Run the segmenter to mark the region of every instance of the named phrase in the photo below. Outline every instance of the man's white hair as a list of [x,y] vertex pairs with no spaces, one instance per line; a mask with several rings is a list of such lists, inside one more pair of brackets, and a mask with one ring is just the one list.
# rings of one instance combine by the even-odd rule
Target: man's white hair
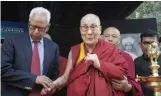
[[50,22],[51,14],[48,10],[42,7],[35,7],[37,8],[33,8],[30,13],[29,18],[29,22],[30,20],[30,19],[36,15],[40,15],[46,17],[47,23],[49,23]]

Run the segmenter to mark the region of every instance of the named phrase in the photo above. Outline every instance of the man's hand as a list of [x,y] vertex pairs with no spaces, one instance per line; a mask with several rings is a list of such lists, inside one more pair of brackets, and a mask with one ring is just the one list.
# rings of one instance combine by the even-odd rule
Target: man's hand
[[124,92],[128,92],[132,89],[132,85],[127,83],[129,82],[128,81],[126,77],[124,77],[124,80],[120,80],[112,79],[111,83],[113,88],[116,90],[123,91]]
[[37,76],[36,80],[36,84],[39,84],[43,86],[44,88],[49,89],[53,87],[52,80],[47,77],[43,75],[44,76]]
[[41,94],[43,96],[47,96],[45,95],[50,96],[56,92],[57,87],[54,81],[53,81],[52,85],[53,83],[53,87],[49,89],[48,87],[48,89],[44,88],[42,89]]
[[87,56],[85,58],[85,62],[92,61],[93,61],[93,65],[97,68],[100,68],[100,63],[98,58],[96,54],[93,54],[87,53]]

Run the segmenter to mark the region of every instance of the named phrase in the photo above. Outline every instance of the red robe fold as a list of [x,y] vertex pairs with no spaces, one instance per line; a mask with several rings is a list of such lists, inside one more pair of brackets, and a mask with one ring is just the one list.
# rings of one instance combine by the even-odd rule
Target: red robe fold
[[95,48],[92,53],[97,55],[100,61],[101,67],[98,69],[95,68],[92,63],[94,62],[86,62],[85,64],[84,60],[80,61],[76,66],[76,62],[78,58],[80,49],[80,44],[73,47],[72,46],[71,52],[72,50],[72,60],[74,67],[71,72],[69,78],[68,86],[67,91],[67,96],[124,96],[125,93],[118,91],[114,90],[111,85],[110,82],[111,79],[117,79],[121,80],[124,79],[123,75],[126,76],[127,76],[127,67],[128,67],[127,63],[124,58],[120,55],[120,51],[115,48],[115,46],[102,40],[99,40]]
[[121,55],[125,58],[128,64],[128,73],[127,78],[128,76],[128,82],[132,85],[132,89],[131,93],[132,91],[132,96],[144,96],[144,95],[141,88],[140,83],[136,82],[135,79],[135,75],[134,62],[131,56],[128,54],[122,51],[121,50]]
[[59,77],[63,75],[66,67],[67,61],[68,60],[64,57],[60,56],[60,60],[59,71]]

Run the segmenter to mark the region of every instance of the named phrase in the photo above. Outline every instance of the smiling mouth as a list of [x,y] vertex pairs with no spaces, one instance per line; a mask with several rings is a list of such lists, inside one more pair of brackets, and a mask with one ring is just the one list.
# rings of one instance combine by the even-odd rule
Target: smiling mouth
[[93,40],[93,38],[87,38],[87,40]]
[[87,39],[94,39],[92,37],[88,37]]
[[35,35],[40,35],[40,33],[36,33]]

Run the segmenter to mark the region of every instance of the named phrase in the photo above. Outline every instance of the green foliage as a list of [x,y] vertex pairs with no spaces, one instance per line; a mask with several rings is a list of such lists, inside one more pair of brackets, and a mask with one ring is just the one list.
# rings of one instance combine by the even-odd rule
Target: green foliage
[[151,18],[156,18],[157,20],[157,24],[158,32],[161,36],[161,1],[146,1],[144,2],[130,15],[125,19],[136,19]]

